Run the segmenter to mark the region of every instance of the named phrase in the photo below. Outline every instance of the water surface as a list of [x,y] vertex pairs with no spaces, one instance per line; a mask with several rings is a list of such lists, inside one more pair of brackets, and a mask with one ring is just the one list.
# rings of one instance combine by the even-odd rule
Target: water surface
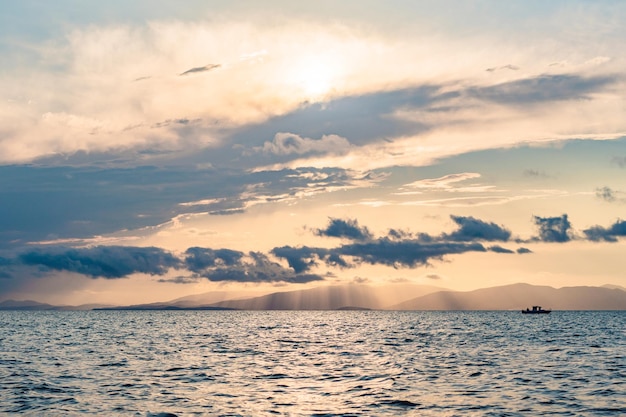
[[181,416],[523,416],[550,415],[579,416],[626,415],[626,312],[554,312],[549,315],[528,316],[515,312],[402,312],[372,311],[256,312],[234,311],[103,311],[47,312],[0,312],[0,414],[42,416],[102,415],[145,416],[151,413],[170,413]]

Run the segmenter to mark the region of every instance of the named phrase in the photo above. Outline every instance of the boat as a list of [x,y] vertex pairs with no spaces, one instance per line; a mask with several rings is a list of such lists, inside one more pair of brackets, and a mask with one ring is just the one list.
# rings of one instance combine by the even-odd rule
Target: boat
[[524,314],[547,314],[551,313],[551,309],[544,309],[540,306],[532,306],[532,309],[526,308],[527,309],[520,311]]

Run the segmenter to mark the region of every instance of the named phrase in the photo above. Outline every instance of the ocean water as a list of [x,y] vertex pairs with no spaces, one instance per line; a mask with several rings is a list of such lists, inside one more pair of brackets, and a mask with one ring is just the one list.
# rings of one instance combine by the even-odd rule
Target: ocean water
[[517,312],[407,312],[365,311],[252,312],[238,311],[125,311],[51,312],[0,311],[0,415],[65,416],[81,415],[118,416],[528,416],[549,415],[572,416],[626,416],[626,312],[554,312],[549,315],[528,316]]

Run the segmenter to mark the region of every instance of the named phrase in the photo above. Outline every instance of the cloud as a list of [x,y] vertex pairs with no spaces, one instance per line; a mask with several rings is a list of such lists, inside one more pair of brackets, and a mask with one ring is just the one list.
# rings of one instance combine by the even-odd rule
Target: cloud
[[612,163],[616,164],[621,168],[626,168],[626,157],[613,157],[611,161]]
[[330,249],[312,248],[277,248],[272,252],[277,256],[287,259],[290,264],[301,270],[307,270],[311,267],[318,265],[317,259],[323,260],[327,265],[348,268],[354,267],[361,263],[390,266],[397,269],[402,268],[413,268],[429,264],[431,259],[440,260],[446,255],[463,253],[471,251],[483,252],[487,250],[479,243],[466,243],[440,242],[428,243],[416,240],[393,241],[386,238],[382,238],[364,243],[353,243]]
[[617,238],[626,236],[626,221],[618,220],[608,228],[605,228],[601,226],[594,226],[590,228],[583,231],[588,240],[594,241],[598,241],[617,242]]
[[462,173],[450,174],[437,178],[419,180],[405,185],[404,184],[403,188],[419,189],[426,190],[449,191],[454,191],[456,187],[456,183],[478,178],[482,175],[471,172]]
[[97,246],[96,247],[79,249],[59,247],[41,248],[22,253],[18,257],[19,262],[24,265],[37,267],[46,270],[51,270],[72,272],[96,278],[100,277],[113,279],[125,277],[134,273],[144,273],[152,275],[163,275],[171,268],[180,267],[180,260],[170,253],[162,249],[154,247]]
[[0,166],[0,201],[11,201],[11,204],[0,204],[0,247],[16,246],[28,243],[70,238],[78,239],[99,236],[125,229],[132,230],[166,223],[178,215],[195,213],[232,214],[244,212],[252,206],[280,202],[293,202],[319,194],[371,186],[386,178],[384,174],[350,171],[339,168],[306,168],[251,172],[245,169],[198,169],[190,163],[177,163],[172,166],[144,166],[134,167],[118,166],[116,161],[123,161],[124,155],[85,155],[68,160],[55,162],[66,166],[26,165]]
[[179,76],[186,76],[192,74],[210,71],[218,68],[222,65],[218,64],[210,64],[203,66],[199,67],[195,67],[185,71],[184,72],[179,74]]
[[184,261],[185,265],[190,271],[197,272],[205,270],[206,268],[220,266],[234,266],[239,264],[244,255],[243,252],[227,249],[215,249],[196,247],[186,249]]
[[272,249],[272,254],[280,258],[287,260],[288,264],[296,273],[300,273],[309,270],[309,269],[318,265],[318,260],[328,254],[327,250],[316,248],[302,247],[298,248],[289,246],[283,246]]
[[604,186],[606,187],[596,188],[596,197],[608,202],[613,202],[616,200],[615,193],[611,188]]
[[254,148],[257,150],[261,150],[266,153],[277,155],[287,155],[294,154],[298,155],[311,154],[327,154],[342,155],[347,153],[350,148],[350,144],[348,140],[337,135],[324,135],[319,139],[304,138],[298,135],[291,133],[277,133],[272,142],[265,142],[262,148]]
[[[414,87],[402,87],[391,90],[373,91],[349,94],[330,98],[322,103],[308,103],[283,114],[274,116],[260,123],[244,126],[233,134],[232,141],[244,144],[257,143],[261,146],[254,149],[261,150],[266,146],[268,151],[276,149],[276,134],[297,136],[296,141],[304,141],[308,147],[316,143],[313,138],[323,138],[332,135],[332,140],[339,145],[340,152],[334,155],[342,157],[348,143],[343,142],[343,138],[352,145],[349,151],[354,152],[364,145],[380,143],[383,139],[421,133],[427,128],[423,123],[390,117],[396,110],[404,108],[416,109],[425,108],[449,96],[439,91],[442,86],[427,84]],[[298,156],[298,152],[290,154]],[[331,141],[330,137],[325,143]]]
[[[173,278],[161,278],[159,282],[185,283],[197,282],[200,277],[216,282],[287,283],[305,283],[324,280],[328,272],[320,274],[314,271],[322,266],[333,268],[355,268],[362,264],[389,266],[396,269],[413,268],[430,265],[432,261],[442,261],[446,256],[471,252],[491,252],[500,254],[531,253],[531,249],[520,247],[515,251],[498,245],[484,246],[481,241],[510,241],[511,232],[502,226],[467,216],[452,216],[452,220],[459,226],[456,231],[433,236],[423,233],[414,233],[392,229],[384,236],[376,239],[367,227],[359,225],[356,219],[346,220],[330,218],[327,228],[315,230],[321,236],[346,237],[354,241],[330,248],[283,246],[274,248],[267,253],[253,251],[247,252],[224,248],[189,247],[181,256],[157,247],[99,246],[83,248],[71,248],[60,246],[45,246],[18,252],[14,256],[0,256],[0,278],[14,281],[20,274],[20,267],[26,267],[40,275],[55,271],[70,272],[94,278],[118,279],[139,273],[162,276],[173,270],[190,271],[190,276],[181,275]],[[571,240],[571,225],[566,214],[558,217],[532,217],[539,230],[539,235],[534,241],[563,243]],[[615,242],[620,237],[626,236],[626,221],[619,220],[607,228],[595,226],[583,231],[588,240]],[[286,260],[287,267],[275,260]]]
[[615,202],[622,203],[626,202],[626,198],[623,191],[615,190],[607,186],[603,186],[605,187],[600,187],[595,189],[596,197],[607,202],[611,203]]
[[584,77],[579,75],[561,74],[548,74],[535,77],[512,81],[492,86],[472,88],[468,91],[469,95],[480,99],[506,104],[516,104],[523,105],[555,101],[588,99],[591,94],[600,92],[618,81],[618,77],[606,76],[600,76]]
[[443,278],[439,275],[435,274],[427,274],[425,277],[432,280],[440,280]]
[[533,216],[534,223],[539,229],[539,233],[538,240],[545,242],[549,242],[564,243],[570,241],[572,238],[570,234],[571,226],[566,213],[559,217],[545,217]]
[[384,238],[375,241],[363,243],[356,243],[342,246],[334,250],[343,256],[349,256],[354,257],[357,261],[375,265],[376,264],[390,266],[396,268],[406,267],[413,268],[422,265],[428,265],[431,259],[441,260],[446,255],[463,253],[473,251],[484,252],[487,250],[479,243],[464,243],[446,242],[426,243],[416,240],[394,241]]
[[354,240],[364,240],[371,239],[372,235],[369,231],[367,227],[359,227],[357,219],[349,219],[345,220],[336,218],[330,218],[328,226],[324,229],[317,229],[313,232],[319,236],[346,238]]
[[491,222],[485,222],[470,216],[466,216],[468,217],[451,215],[451,219],[459,226],[459,229],[449,234],[443,234],[441,239],[455,241],[472,241],[476,240],[497,241],[508,241],[511,236],[511,232],[503,227]]
[[391,239],[399,239],[397,240],[412,238],[413,236],[414,235],[410,232],[405,230],[399,229],[389,229],[388,232],[387,237]]
[[[483,252],[488,251],[481,243],[475,242],[442,241],[443,237],[435,238],[425,234],[418,234],[416,239],[412,234],[406,233],[396,234],[389,237],[385,237],[374,239],[370,234],[366,241],[346,244],[333,248],[298,247],[286,246],[274,248],[271,252],[274,256],[287,260],[289,266],[299,273],[303,272],[318,266],[322,261],[328,266],[347,268],[352,268],[361,263],[390,266],[394,268],[413,268],[423,265],[429,265],[430,260],[442,260],[445,255],[458,254],[473,251]],[[361,230],[355,220],[349,228],[353,233]],[[504,253],[504,249],[500,251],[496,247],[495,252]],[[345,222],[339,222],[343,228]],[[331,225],[337,224],[331,221]]]
[[488,248],[490,252],[491,251],[496,253],[507,254],[511,254],[516,253],[510,249],[504,248],[498,245],[495,245]]
[[185,284],[195,284],[199,282],[199,277],[193,277],[195,276],[190,277],[184,276],[177,276],[179,277],[169,278],[164,278],[158,279],[158,282],[164,283]]
[[[274,248],[272,254],[287,261],[290,267],[299,273],[318,266],[322,262],[329,266],[336,266],[344,268],[352,268],[362,263],[386,265],[396,268],[414,268],[421,265],[428,265],[431,260],[441,260],[446,255],[475,251],[484,252],[488,250],[479,241],[508,241],[511,235],[510,231],[501,226],[470,217],[456,216],[450,216],[459,227],[454,233],[433,236],[423,233],[415,234],[401,230],[391,229],[385,237],[375,238],[366,227],[359,226],[356,220],[331,219],[326,229],[318,229],[314,232],[321,236],[346,237],[358,242],[328,249],[324,248],[286,246]],[[497,253],[514,253],[513,251],[496,245],[488,249]]]
[[244,282],[275,282],[298,283],[306,283],[314,281],[321,281],[325,278],[315,274],[299,274],[290,269],[283,268],[280,264],[271,261],[266,254],[258,252],[250,252],[246,257],[241,259],[237,264],[226,267],[208,268],[198,272],[198,275],[213,281],[219,282],[223,281]]
[[541,171],[534,169],[526,169],[522,172],[524,177],[539,178],[547,178],[550,176],[549,175],[542,171]]
[[514,65],[510,64],[502,66],[487,68],[486,71],[489,72],[493,72],[501,70],[509,70],[516,71],[520,69],[520,68]]
[[[159,282],[189,283],[196,282],[200,276],[211,281],[306,283],[325,279],[319,275],[302,272],[310,268],[286,268],[271,260],[268,255],[260,252],[250,252],[246,253],[229,249],[217,249],[194,247],[187,249],[180,258],[170,252],[156,247],[100,246],[89,248],[69,248],[56,246],[39,248],[19,253],[13,258],[0,258],[0,272],[8,278],[16,278],[19,266],[36,268],[40,272],[60,271],[76,273],[95,278],[119,279],[138,273],[162,276],[172,269],[191,271],[193,276],[180,276],[173,278],[161,278]],[[332,256],[328,256],[327,263],[332,264]]]

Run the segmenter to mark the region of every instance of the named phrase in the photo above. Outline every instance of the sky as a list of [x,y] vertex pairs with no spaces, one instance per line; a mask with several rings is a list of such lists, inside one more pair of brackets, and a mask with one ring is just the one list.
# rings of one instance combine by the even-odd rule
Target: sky
[[554,286],[626,284],[623,259],[626,248],[626,61],[624,55],[626,4],[620,1],[356,1],[135,1],[25,0],[0,4],[0,252],[0,299],[28,299],[59,304],[159,302],[201,292],[222,291],[233,297],[348,283],[433,285],[461,291],[520,282]]

